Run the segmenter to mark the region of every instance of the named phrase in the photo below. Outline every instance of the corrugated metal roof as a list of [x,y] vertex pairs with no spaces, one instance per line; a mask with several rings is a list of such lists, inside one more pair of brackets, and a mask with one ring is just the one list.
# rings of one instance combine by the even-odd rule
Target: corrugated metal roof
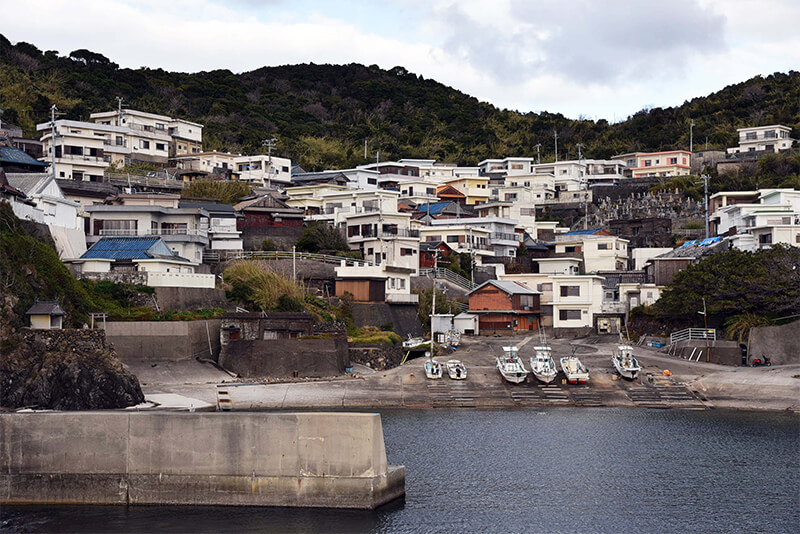
[[579,230],[578,230],[567,232],[563,234],[557,234],[560,235],[591,235],[596,233],[602,230],[601,228],[593,228],[595,229]]
[[122,260],[145,259],[163,258],[184,261],[188,261],[173,252],[159,236],[142,236],[140,237],[103,237],[81,256],[81,259],[99,259]]
[[47,164],[39,161],[33,158],[21,150],[14,147],[0,146],[0,163],[11,163],[41,167],[42,168],[47,167]]
[[488,280],[471,291],[467,294],[471,294],[489,284],[494,286],[509,294],[539,295],[540,293],[522,285],[512,281]]

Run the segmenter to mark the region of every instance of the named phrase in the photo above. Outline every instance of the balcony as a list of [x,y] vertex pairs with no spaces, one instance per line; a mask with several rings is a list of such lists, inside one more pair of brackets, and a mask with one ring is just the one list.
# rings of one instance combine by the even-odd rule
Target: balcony
[[84,163],[99,163],[106,167],[107,165],[102,156],[96,156],[77,154],[64,154],[55,157],[57,162]]
[[489,239],[492,241],[512,241],[517,243],[521,241],[521,235],[514,233],[508,233],[494,232],[489,235]]
[[380,230],[376,231],[370,230],[356,235],[348,236],[348,239],[353,240],[360,239],[385,239],[408,238],[420,238],[420,230],[402,229],[403,228],[392,231],[386,231]]
[[381,211],[379,207],[367,206],[360,207],[358,206],[326,206],[323,211],[324,214],[328,215],[348,213],[349,214],[374,213]]
[[135,229],[102,229],[94,235],[102,237],[124,237],[147,236],[193,236],[208,237],[208,231],[203,229],[171,228],[165,228],[161,229],[151,229],[147,230],[143,229],[139,230]]

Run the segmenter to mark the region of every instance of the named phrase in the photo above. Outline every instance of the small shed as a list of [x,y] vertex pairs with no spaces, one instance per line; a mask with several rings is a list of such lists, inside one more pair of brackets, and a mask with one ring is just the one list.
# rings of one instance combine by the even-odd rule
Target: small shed
[[454,329],[462,334],[469,335],[479,335],[479,319],[477,315],[463,312],[454,317],[453,321],[454,325]]
[[58,301],[37,301],[25,314],[30,317],[31,329],[63,329],[63,318],[66,314],[60,306]]

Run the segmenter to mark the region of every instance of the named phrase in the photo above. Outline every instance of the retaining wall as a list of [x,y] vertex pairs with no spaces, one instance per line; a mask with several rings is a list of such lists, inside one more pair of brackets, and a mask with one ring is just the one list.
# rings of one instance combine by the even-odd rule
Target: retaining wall
[[800,363],[800,350],[798,350],[797,343],[800,338],[800,319],[786,325],[751,328],[749,333],[748,348],[748,357],[750,362],[754,358],[760,358],[762,354],[769,357],[773,365],[782,364],[795,364]]
[[404,468],[387,466],[380,414],[334,413],[174,413],[75,412],[71,413],[0,413],[0,503],[143,504],[231,505],[322,507],[372,509],[405,494]]
[[172,310],[176,311],[215,308],[229,309],[229,305],[223,289],[204,288],[155,287],[155,294],[161,311]]
[[238,374],[243,377],[328,377],[342,374],[350,364],[347,341],[345,337],[329,339],[282,339],[260,340],[233,340],[224,346],[219,358],[219,363],[222,367]]
[[706,354],[707,346],[705,340],[688,340],[677,342],[672,354],[680,358],[688,358],[697,359],[699,354],[699,361],[704,362],[708,361],[714,363],[725,365],[741,365],[741,351],[737,342],[733,341],[719,340],[712,340],[708,341],[708,357]]
[[107,340],[112,343],[120,360],[124,362],[137,361],[174,361],[192,359],[197,357],[217,359],[220,348],[220,319],[196,321],[157,321],[111,322],[106,323],[105,331]]
[[418,318],[416,305],[410,304],[366,303],[352,303],[351,307],[355,326],[359,328],[365,326],[380,326],[390,323],[392,324],[392,330],[404,338],[409,335],[420,336],[424,333],[423,327]]

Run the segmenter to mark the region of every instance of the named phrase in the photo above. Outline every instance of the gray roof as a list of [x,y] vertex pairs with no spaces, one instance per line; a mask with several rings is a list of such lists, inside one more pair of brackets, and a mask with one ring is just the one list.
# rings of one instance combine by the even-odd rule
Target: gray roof
[[292,183],[297,184],[311,182],[329,182],[333,181],[346,183],[350,181],[346,175],[340,172],[318,172],[316,173],[312,172],[310,173],[303,173],[293,174],[291,178]]
[[509,294],[539,295],[540,293],[522,285],[512,281],[489,280],[478,286],[467,294],[471,294],[485,286],[490,284]]
[[22,191],[27,195],[30,196],[38,193],[45,188],[47,181],[52,176],[48,173],[7,173],[6,176],[10,185]]
[[36,301],[32,307],[26,312],[26,315],[52,315],[50,316],[67,315],[60,306],[58,301]]

